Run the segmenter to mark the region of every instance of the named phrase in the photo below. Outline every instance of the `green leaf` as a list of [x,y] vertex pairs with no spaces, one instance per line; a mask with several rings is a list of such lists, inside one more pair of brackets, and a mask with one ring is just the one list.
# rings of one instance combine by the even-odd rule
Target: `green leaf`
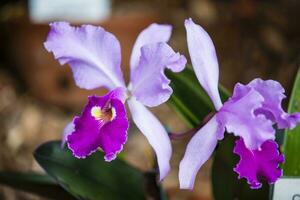
[[[259,190],[251,190],[248,184],[243,180],[238,180],[237,175],[233,170],[238,161],[238,157],[233,153],[234,141],[234,136],[225,133],[225,138],[220,142],[215,152],[212,170],[212,183],[214,196],[216,200],[249,199],[266,199],[268,196],[268,185],[264,184],[263,188]],[[188,67],[183,72],[178,74],[172,73],[166,73],[171,80],[171,85],[174,91],[174,92],[169,102],[172,107],[179,113],[190,127],[195,127],[211,112],[215,110],[210,99],[199,83],[193,71]],[[224,87],[220,86],[219,87],[220,94],[223,102],[231,95]]]
[[[171,80],[171,86],[174,91],[169,101],[169,103],[185,121],[190,127],[196,127],[203,119],[208,114],[213,111],[214,111],[214,107],[209,97],[204,90],[200,85],[195,75],[189,65],[183,72],[179,73],[174,73],[167,71],[167,75]],[[221,85],[219,88],[221,97],[223,101],[227,99],[230,93],[223,87]]]
[[105,162],[103,158],[103,153],[97,152],[85,159],[76,159],[67,148],[61,150],[60,142],[49,142],[42,145],[35,151],[34,156],[38,162],[46,171],[52,177],[65,189],[76,197],[80,199],[98,200],[104,199],[117,200],[122,199],[135,200],[145,199],[143,191],[143,174],[138,170],[119,159],[117,159],[111,162]]
[[39,195],[40,196],[52,199],[54,199],[75,200],[75,198],[67,192],[56,183],[54,179],[47,175],[43,175],[30,172],[30,173],[15,172],[11,172],[1,171],[0,174],[0,184],[6,185],[11,187],[17,189]]
[[145,199],[162,200],[168,200],[167,194],[166,193],[163,189],[162,185],[159,184],[157,178],[157,172],[156,170],[152,170],[144,173],[144,179],[145,191],[147,195],[147,198]]
[[[285,135],[284,141],[283,150],[285,157],[285,162],[283,165],[284,176],[300,176],[300,161],[299,157],[300,143],[300,126],[297,126],[297,127],[291,130],[286,130],[284,135]],[[299,69],[295,80],[294,85],[289,103],[288,111],[289,113],[298,112],[300,111],[300,69]]]

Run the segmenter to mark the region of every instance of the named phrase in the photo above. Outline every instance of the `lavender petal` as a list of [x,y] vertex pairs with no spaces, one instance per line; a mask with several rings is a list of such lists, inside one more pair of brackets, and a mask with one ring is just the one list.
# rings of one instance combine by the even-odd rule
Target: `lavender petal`
[[223,138],[224,132],[224,127],[218,123],[215,115],[212,119],[194,135],[188,144],[186,151],[183,158],[180,163],[179,170],[179,180],[181,189],[193,189],[195,180],[197,173],[201,167],[209,158],[213,152],[217,144],[217,141]]
[[265,117],[265,115],[255,115],[254,112],[256,109],[261,107],[264,99],[257,91],[248,86],[237,83],[234,89],[233,96],[226,102],[224,104],[217,114],[217,118],[219,123],[223,124],[226,128],[227,132],[232,133],[236,136],[239,136],[243,138],[247,148],[252,149],[259,149],[262,144],[267,140],[275,140],[275,131],[272,126],[272,122]]
[[130,60],[131,73],[131,77],[133,72],[138,65],[140,59],[141,53],[141,47],[145,45],[150,44],[162,42],[168,42],[171,36],[172,31],[172,27],[171,25],[163,24],[159,24],[153,23],[143,30],[139,35],[136,40],[135,44],[134,44]]
[[216,109],[219,110],[222,106],[222,104],[218,89],[219,74],[219,70],[218,61],[214,45],[210,37],[206,31],[200,26],[194,23],[191,18],[184,21],[187,34],[187,42],[190,56],[193,68],[199,81],[202,86],[206,91],[210,97]]
[[70,135],[73,131],[74,133],[75,127],[73,119],[72,121],[67,124],[63,131],[63,135],[61,145],[62,149],[63,148],[67,140],[68,135]]
[[131,112],[132,118],[134,122],[139,129],[144,135],[154,150],[156,154],[160,175],[160,180],[164,179],[167,175],[170,169],[170,161],[172,153],[172,149],[170,140],[168,134],[163,126],[159,121],[144,105],[139,102],[133,97],[128,100],[128,105]]
[[282,129],[287,128],[291,129],[295,127],[299,122],[300,124],[300,112],[292,114],[289,114],[285,112],[282,108],[281,103],[282,101],[285,97],[284,93],[284,89],[279,82],[272,80],[266,80],[266,81],[256,78],[247,85],[253,88],[263,96],[264,100],[262,107],[255,112],[257,113],[264,114],[271,120],[275,123],[277,123],[278,128]]
[[131,82],[131,87],[132,93],[136,98],[139,101],[145,105],[151,107],[159,105],[167,101],[171,95],[173,91],[171,87],[169,86],[170,80],[165,76],[164,71],[166,68],[171,70],[174,72],[179,72],[184,69],[186,62],[186,58],[178,53],[175,53],[171,47],[165,43],[156,43],[143,46],[141,50],[141,54],[140,61],[138,65],[132,73]]
[[68,22],[55,22],[50,24],[51,29],[44,45],[48,51],[53,53],[56,59],[63,65],[67,63],[71,66],[76,84],[81,88],[88,89],[92,89],[104,86],[109,89],[112,89],[116,87],[124,87],[124,81],[120,66],[121,58],[120,44],[119,43],[115,36],[110,33],[105,31],[103,28],[90,25],[83,25],[80,27],[72,27]]

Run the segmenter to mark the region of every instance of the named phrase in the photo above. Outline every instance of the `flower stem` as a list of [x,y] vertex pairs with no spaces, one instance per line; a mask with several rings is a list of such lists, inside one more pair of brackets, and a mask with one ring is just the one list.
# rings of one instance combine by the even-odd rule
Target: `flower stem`
[[171,140],[180,140],[186,137],[194,134],[200,129],[214,116],[215,112],[210,112],[197,126],[191,129],[184,132],[178,133],[168,132],[169,136]]

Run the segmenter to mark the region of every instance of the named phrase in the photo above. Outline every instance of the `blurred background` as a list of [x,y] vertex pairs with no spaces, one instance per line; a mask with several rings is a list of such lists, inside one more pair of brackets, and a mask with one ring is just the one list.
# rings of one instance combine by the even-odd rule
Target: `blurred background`
[[[52,55],[44,49],[43,44],[49,30],[48,23],[57,20],[64,20],[76,25],[87,23],[103,26],[107,30],[115,34],[120,41],[122,48],[122,68],[127,81],[129,72],[129,58],[133,44],[139,32],[153,22],[173,24],[174,29],[170,43],[173,48],[188,57],[185,33],[183,22],[187,17],[191,17],[205,28],[212,37],[216,47],[220,65],[220,82],[230,90],[236,82],[246,83],[254,78],[273,79],[280,81],[286,89],[289,96],[293,80],[300,63],[300,0],[151,0],[8,0],[1,0],[0,5],[0,170],[36,171],[43,172],[34,160],[32,153],[39,144],[51,140],[60,139],[63,128],[71,120],[74,115],[79,114],[90,94],[103,94],[105,90],[86,91],[76,87],[69,67],[59,65]],[[205,164],[198,176],[196,185],[193,192],[179,190],[177,176],[178,163],[182,157],[188,139],[173,142],[174,152],[172,159],[172,170],[163,185],[171,199],[204,200],[212,199],[212,195],[210,183],[210,174],[211,160]],[[125,159],[132,164],[143,170],[150,169],[153,164],[151,160],[152,152],[144,137],[133,125],[130,131],[129,140],[125,146]],[[183,131],[187,129],[185,125],[166,104],[154,109],[153,112],[173,131]],[[0,185],[0,199],[11,200],[38,200],[42,198],[5,187]]]

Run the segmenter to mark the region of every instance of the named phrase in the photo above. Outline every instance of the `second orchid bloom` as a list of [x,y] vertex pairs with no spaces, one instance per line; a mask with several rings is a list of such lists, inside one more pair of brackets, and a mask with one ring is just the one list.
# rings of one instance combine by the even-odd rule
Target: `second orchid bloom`
[[167,43],[171,35],[172,27],[168,25],[163,25],[153,24],[141,32],[138,37],[133,48],[130,61],[131,73],[130,82],[127,88],[120,68],[121,60],[121,50],[119,42],[114,35],[104,30],[103,28],[90,25],[84,25],[80,27],[73,27],[65,22],[55,22],[50,25],[51,29],[47,39],[44,44],[47,50],[53,53],[55,57],[62,65],[68,63],[71,67],[76,84],[81,88],[88,89],[93,89],[101,87],[107,88],[110,92],[106,95],[101,97],[93,96],[89,97],[88,102],[80,116],[76,117],[65,129],[66,141],[75,156],[79,158],[84,158],[100,148],[104,151],[105,156],[105,160],[110,161],[116,158],[116,155],[122,150],[123,146],[127,139],[127,130],[129,125],[124,104],[126,100],[133,119],[136,125],[145,136],[153,148],[156,154],[160,173],[160,179],[164,178],[170,170],[170,166],[169,162],[171,157],[172,151],[170,140],[166,131],[163,126],[159,121],[145,106],[153,107],[161,104],[167,101],[172,94],[172,90],[169,85],[170,82],[164,74],[166,68],[178,73],[183,70],[186,64],[185,57],[175,52]]
[[219,140],[223,140],[225,129],[228,133],[232,133],[238,137],[233,151],[240,156],[240,161],[234,169],[238,174],[240,178],[246,178],[248,183],[252,189],[261,188],[261,178],[266,179],[269,183],[273,183],[283,174],[278,165],[284,161],[284,157],[279,153],[277,144],[275,141],[275,133],[274,124],[280,129],[289,128],[294,128],[300,121],[300,113],[290,114],[284,112],[281,106],[281,102],[285,97],[283,88],[278,82],[271,80],[266,81],[259,79],[255,79],[246,85],[236,83],[232,96],[223,104],[222,103],[218,90],[219,68],[215,48],[211,39],[205,30],[188,18],[185,23],[188,47],[193,67],[197,77],[200,83],[211,99],[217,112],[192,138],[187,147],[184,157],[180,163],[179,174],[180,187],[186,189],[192,189],[198,171],[201,167],[209,158],[212,154]]

